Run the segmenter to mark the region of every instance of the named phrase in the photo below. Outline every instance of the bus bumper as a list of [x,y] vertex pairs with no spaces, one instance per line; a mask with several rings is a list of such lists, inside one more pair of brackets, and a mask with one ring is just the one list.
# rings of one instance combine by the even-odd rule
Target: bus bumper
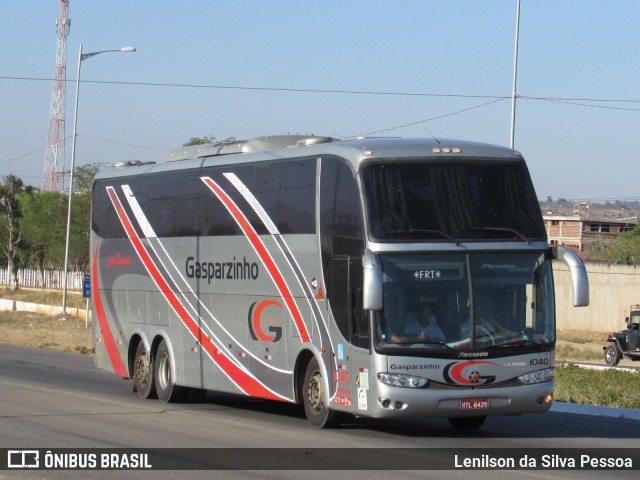
[[554,381],[550,380],[539,384],[508,387],[499,387],[478,389],[456,388],[439,389],[435,388],[407,388],[395,387],[379,384],[376,392],[372,392],[368,403],[369,411],[363,413],[377,418],[430,417],[463,417],[497,415],[513,415],[525,413],[546,412],[552,405]]

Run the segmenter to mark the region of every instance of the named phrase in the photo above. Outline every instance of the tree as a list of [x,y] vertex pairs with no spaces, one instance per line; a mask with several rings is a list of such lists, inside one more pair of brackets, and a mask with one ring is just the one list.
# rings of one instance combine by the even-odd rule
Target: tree
[[91,227],[90,223],[91,219],[91,208],[92,186],[93,180],[100,168],[100,164],[89,164],[76,168],[74,179],[74,194],[72,208],[70,235],[69,255],[70,269],[72,270],[88,272],[90,260],[89,248]]
[[613,242],[598,241],[593,243],[589,248],[587,255],[589,260],[603,261],[615,263],[640,263],[640,238],[635,238],[627,239],[621,238]]
[[199,137],[191,137],[188,142],[184,143],[183,146],[185,147],[198,145],[207,144],[211,143],[211,144],[215,143],[215,137],[211,135],[207,135],[209,136]]
[[79,193],[77,194],[87,193],[92,191],[92,183],[95,176],[100,171],[100,164],[94,163],[80,166],[75,169],[74,180],[74,194]]
[[19,194],[20,209],[22,214],[21,229],[23,236],[22,251],[24,260],[38,270],[40,287],[43,285],[44,271],[48,264],[49,268],[56,268],[63,264],[67,205],[67,196],[60,193],[47,191],[39,192],[25,192]]
[[[22,192],[19,196],[22,217],[21,222],[22,239],[21,258],[25,263],[38,270],[41,282],[44,276],[44,268],[61,269],[64,265],[68,203],[69,197],[65,192]],[[99,163],[76,167],[74,174],[74,188],[69,245],[69,262],[71,270],[89,271],[89,253],[91,196],[93,179],[100,168]]]
[[640,223],[631,231],[621,233],[618,239],[614,241],[598,241],[593,243],[589,248],[587,255],[590,260],[604,261],[618,263],[640,263]]
[[93,179],[100,169],[100,164],[88,164],[76,168],[74,175],[74,190],[72,206],[70,231],[69,246],[69,270],[89,272],[90,257],[89,248],[91,227],[90,223],[91,219],[91,210],[92,188]]
[[235,137],[228,137],[216,143],[216,137],[210,135],[203,137],[191,137],[189,141],[182,145],[185,147],[198,145],[220,143],[231,143],[237,141]]
[[10,274],[10,287],[13,291],[18,289],[18,279],[17,275],[20,264],[20,246],[22,235],[20,228],[20,220],[21,216],[20,205],[18,199],[18,195],[22,190],[24,185],[21,179],[13,175],[3,176],[0,186],[0,205],[2,210],[5,227],[2,232],[4,236],[2,248],[7,260]]
[[87,272],[90,264],[89,249],[91,226],[90,222],[91,212],[91,191],[79,193],[74,194],[71,226],[70,235],[70,248],[69,253],[70,269]]

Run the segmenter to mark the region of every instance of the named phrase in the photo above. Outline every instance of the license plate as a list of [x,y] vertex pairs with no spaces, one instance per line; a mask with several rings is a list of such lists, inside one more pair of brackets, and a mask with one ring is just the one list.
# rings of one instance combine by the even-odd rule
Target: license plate
[[460,410],[480,410],[489,408],[489,398],[474,398],[472,399],[462,399],[460,402]]

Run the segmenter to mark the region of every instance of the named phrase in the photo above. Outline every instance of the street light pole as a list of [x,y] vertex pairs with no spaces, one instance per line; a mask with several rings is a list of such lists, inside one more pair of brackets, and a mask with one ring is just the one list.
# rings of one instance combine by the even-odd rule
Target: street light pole
[[516,25],[514,55],[514,65],[513,80],[512,101],[511,123],[510,144],[510,148],[514,149],[515,129],[516,108],[517,90],[517,68],[518,56],[519,34],[520,12],[520,0],[517,0]]
[[102,53],[109,52],[134,52],[137,50],[133,47],[125,47],[120,49],[106,50],[82,54],[82,45],[80,45],[79,50],[77,68],[74,116],[71,161],[70,171],[69,190],[68,210],[66,232],[65,254],[63,278],[63,288],[62,315],[66,317],[68,278],[68,268],[71,224],[74,172],[77,132],[78,105],[80,86],[81,65],[82,61]]

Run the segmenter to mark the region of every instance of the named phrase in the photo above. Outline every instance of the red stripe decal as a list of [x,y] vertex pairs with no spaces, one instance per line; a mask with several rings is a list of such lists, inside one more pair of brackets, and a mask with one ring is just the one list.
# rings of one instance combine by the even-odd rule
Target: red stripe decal
[[99,288],[99,277],[97,268],[98,246],[95,247],[92,268],[93,272],[91,277],[92,281],[92,291],[93,301],[100,328],[111,364],[115,373],[125,378],[129,378],[128,372],[120,357],[115,341],[108,323],[100,295]]
[[303,342],[310,342],[310,336],[299,309],[288,286],[273,259],[262,241],[244,215],[230,197],[209,177],[200,177],[203,181],[221,201],[230,213],[243,232],[246,237],[253,247],[268,271],[293,318],[297,330]]
[[212,360],[243,393],[255,397],[274,400],[287,401],[292,401],[270,390],[234,363],[217,347],[206,333],[202,331],[195,320],[185,308],[170,287],[152,260],[125,212],[113,187],[107,187],[107,191],[121,223],[140,259],[160,291],[193,337],[198,341]]

